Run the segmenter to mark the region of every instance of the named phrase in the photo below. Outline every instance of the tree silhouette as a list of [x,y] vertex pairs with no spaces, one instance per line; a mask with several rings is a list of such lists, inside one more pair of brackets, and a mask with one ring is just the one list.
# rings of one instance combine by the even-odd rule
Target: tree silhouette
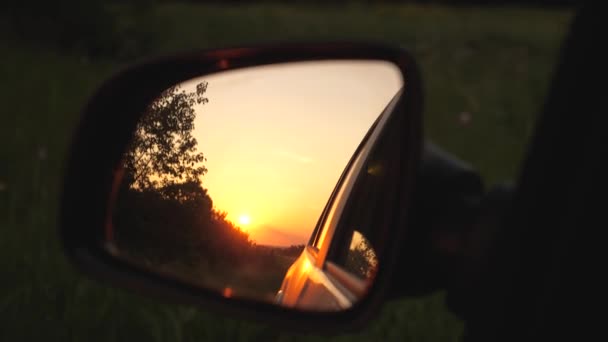
[[194,92],[186,92],[177,85],[167,89],[155,101],[150,104],[138,124],[124,157],[125,180],[131,188],[141,189],[157,188],[185,182],[200,182],[200,177],[208,171],[202,164],[205,160],[203,153],[197,151],[197,141],[192,135],[196,113],[193,105],[207,103],[208,99],[204,95],[207,89],[207,82],[200,82]]
[[348,252],[345,267],[353,273],[363,279],[368,279],[374,276],[378,263],[377,257],[373,248],[368,240],[362,237],[358,244],[353,248],[351,247]]
[[195,105],[205,104],[209,101],[205,96],[208,84],[204,81],[197,84],[194,91],[188,92],[177,85],[162,92],[158,98],[149,105],[140,119],[123,158],[123,177],[113,219],[115,242],[120,249],[154,263],[180,262],[191,263],[205,259],[207,263],[214,264],[224,262],[239,263],[246,259],[252,245],[248,235],[226,219],[227,213],[214,209],[212,200],[200,179],[207,171],[203,163],[206,159],[198,149],[197,140],[193,137],[194,123],[196,116]]
[[[127,259],[140,266],[211,288],[222,288],[230,285],[237,294],[252,293],[267,296],[278,288],[289,265],[285,257],[258,247],[249,239],[249,235],[227,219],[227,213],[215,209],[211,198],[202,184],[202,177],[207,173],[204,154],[198,150],[197,142],[193,135],[196,105],[205,104],[209,101],[205,96],[208,82],[199,82],[193,92],[188,92],[177,86],[169,88],[147,107],[138,124],[123,159],[123,176],[116,204],[113,212],[111,241],[116,250]],[[304,246],[292,246],[293,252],[302,250]]]

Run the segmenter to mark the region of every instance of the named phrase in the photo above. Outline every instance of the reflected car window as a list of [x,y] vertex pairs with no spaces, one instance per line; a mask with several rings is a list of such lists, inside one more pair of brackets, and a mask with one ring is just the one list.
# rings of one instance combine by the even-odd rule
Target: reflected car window
[[378,265],[378,259],[375,251],[370,241],[358,231],[354,230],[352,236],[352,238],[349,245],[344,262],[344,269],[356,276],[364,280],[371,280],[375,275]]
[[381,241],[379,241],[383,235],[380,226],[380,221],[385,218],[373,216],[373,213],[381,213],[387,206],[385,193],[391,185],[388,181],[389,168],[392,161],[387,157],[389,150],[379,145],[378,150],[374,151],[363,167],[366,172],[360,173],[355,185],[341,221],[341,226],[336,229],[342,235],[334,237],[329,255],[329,259],[353,275],[363,280],[372,280],[376,273],[380,262],[378,252]]

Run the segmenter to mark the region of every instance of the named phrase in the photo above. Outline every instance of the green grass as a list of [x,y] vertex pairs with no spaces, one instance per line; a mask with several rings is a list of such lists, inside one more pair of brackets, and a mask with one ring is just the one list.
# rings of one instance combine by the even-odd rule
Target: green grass
[[[411,51],[422,67],[426,92],[425,131],[431,138],[477,167],[489,183],[514,177],[548,85],[559,47],[571,18],[571,12],[505,8],[475,9],[393,5],[367,8],[358,5],[322,8],[280,5],[226,7],[212,6],[174,5],[155,8],[135,24],[125,17],[123,23],[154,34],[156,40],[150,43],[148,53],[161,54],[189,49],[252,44],[271,41],[346,40],[378,40],[402,45]],[[190,307],[167,304],[120,290],[112,289],[83,278],[65,262],[57,237],[57,215],[61,173],[70,135],[76,124],[80,107],[98,84],[126,61],[94,60],[82,56],[17,44],[0,44],[0,77],[2,81],[0,123],[0,265],[3,275],[0,284],[0,341],[111,341],[300,340],[320,340],[319,337],[279,333],[275,327],[254,324],[216,315]],[[334,340],[362,340],[457,341],[463,325],[444,308],[442,294],[427,298],[389,303],[379,316],[359,333],[335,336]],[[471,124],[465,127],[458,124],[457,117],[462,112],[471,113]],[[137,42],[133,42],[132,56],[138,57]]]

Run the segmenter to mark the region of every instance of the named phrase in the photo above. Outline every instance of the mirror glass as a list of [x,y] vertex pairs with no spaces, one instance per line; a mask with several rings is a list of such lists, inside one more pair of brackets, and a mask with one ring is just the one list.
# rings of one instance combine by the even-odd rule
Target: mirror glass
[[[109,227],[105,234],[105,246],[113,255],[141,268],[214,292],[227,298],[246,299],[283,305],[281,289],[285,280],[299,277],[301,282],[327,282],[333,293],[306,293],[315,298],[306,305],[292,305],[307,310],[342,310],[358,300],[357,296],[341,296],[350,299],[340,306],[330,308],[314,304],[342,289],[336,277],[327,276],[323,260],[317,260],[314,246],[307,247],[324,208],[349,160],[372,125],[403,85],[401,71],[389,62],[377,60],[327,60],[266,65],[225,71],[194,78],[167,89],[150,104],[142,115],[119,171],[120,181]],[[345,275],[351,270],[355,279],[370,279],[380,260],[361,234],[357,232],[345,245],[335,247],[350,250]],[[317,271],[316,276],[296,274],[304,262]],[[291,291],[304,291],[303,287],[290,286]]]

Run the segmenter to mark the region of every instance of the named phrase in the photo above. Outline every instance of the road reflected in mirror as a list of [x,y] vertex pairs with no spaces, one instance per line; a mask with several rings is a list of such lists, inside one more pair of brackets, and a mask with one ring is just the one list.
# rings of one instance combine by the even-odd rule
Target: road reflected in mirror
[[[338,293],[343,286],[332,283],[341,279],[339,274],[370,285],[379,263],[373,247],[359,231],[352,230],[350,239],[343,239],[345,246],[332,246],[329,240],[326,247],[344,250],[347,256],[343,264],[320,259],[319,246],[311,245],[317,223],[347,163],[374,122],[404,85],[399,69],[387,61],[365,60],[330,60],[279,64],[239,69],[201,76],[166,89],[143,113],[123,158],[111,223],[106,232],[105,245],[113,255],[149,271],[216,292],[220,296],[287,305],[307,310],[341,310],[355,303],[365,292]],[[297,275],[302,283],[315,282],[319,287],[315,294],[303,293],[303,288],[285,287],[286,279],[293,279]],[[289,293],[290,298],[316,297],[299,304],[284,302],[286,288],[299,293]],[[332,297],[336,304],[331,306],[315,305]],[[328,266],[339,268],[334,275],[326,274]]]

